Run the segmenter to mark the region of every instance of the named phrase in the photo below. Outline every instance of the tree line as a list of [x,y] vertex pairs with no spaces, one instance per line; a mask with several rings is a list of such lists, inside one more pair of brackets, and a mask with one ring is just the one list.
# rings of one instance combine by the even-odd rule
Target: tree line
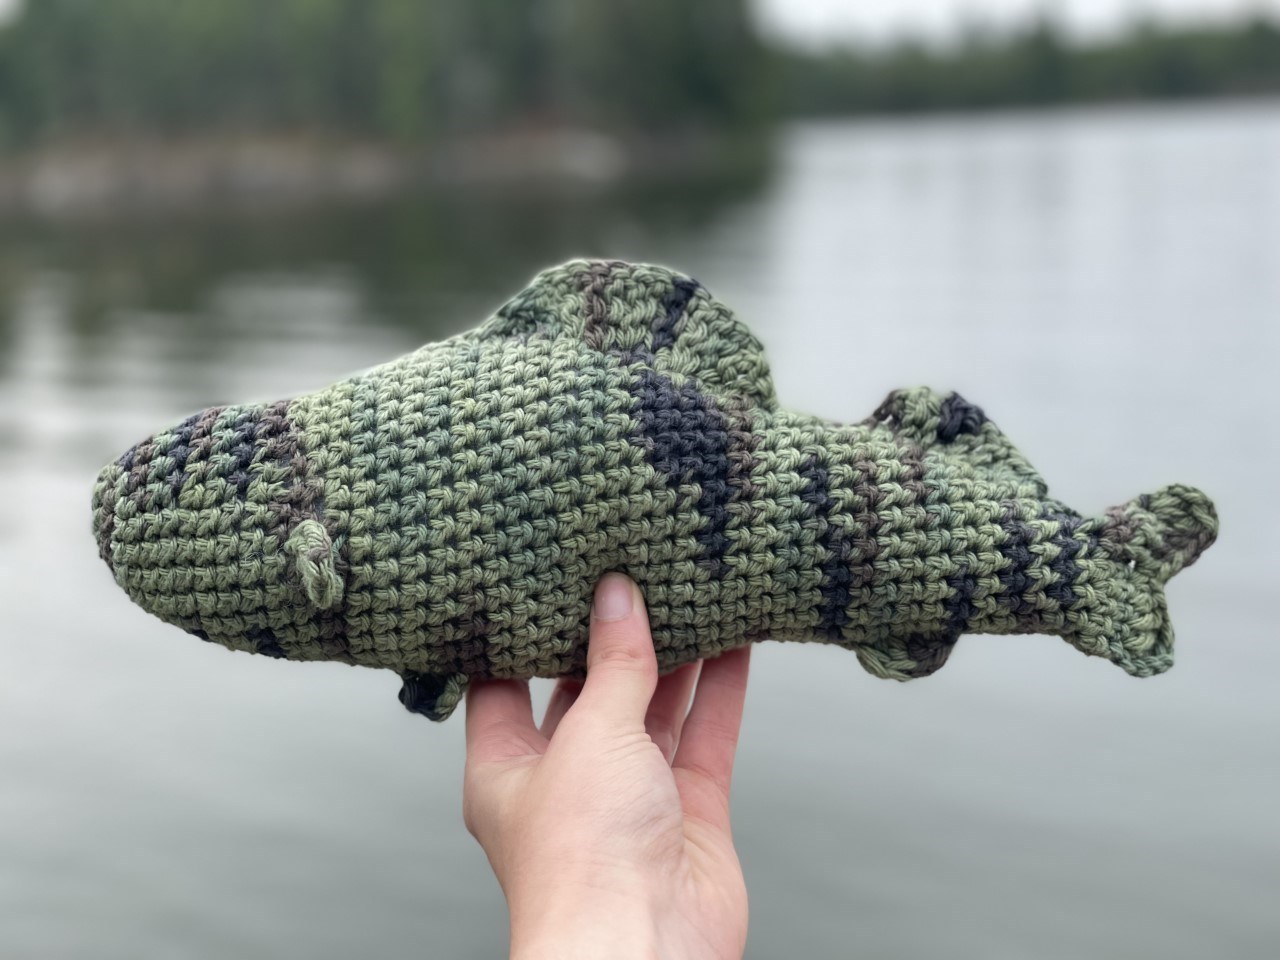
[[616,130],[660,131],[703,126],[745,126],[762,122],[765,51],[752,29],[745,0],[653,0],[620,3],[574,0],[147,0],[26,0],[0,32],[0,139],[16,145],[63,134],[175,134],[224,130],[315,131],[410,140],[529,124],[577,124]]
[[323,133],[421,143],[457,134],[542,126],[581,126],[658,138],[692,132],[758,130],[780,115],[947,110],[1121,99],[1280,92],[1280,25],[1261,16],[1233,24],[1173,27],[1144,22],[1111,39],[1080,44],[1045,16],[1011,32],[968,29],[957,42],[940,45],[908,40],[886,46],[848,44],[818,51],[770,46],[755,31],[746,0],[521,0],[97,0],[26,0],[0,29],[0,145],[13,149],[65,136],[176,136],[214,132]]
[[909,39],[884,47],[843,46],[817,53],[794,51],[781,53],[782,105],[787,112],[803,114],[890,113],[1052,105],[1073,102],[1166,99],[1231,95],[1245,96],[1280,92],[1280,24],[1261,16],[1235,23],[1173,27],[1151,20],[1139,21],[1115,37],[1087,42],[1072,41],[1056,20],[1043,16],[1016,30],[1000,33],[975,27],[963,32],[957,43],[933,46]]

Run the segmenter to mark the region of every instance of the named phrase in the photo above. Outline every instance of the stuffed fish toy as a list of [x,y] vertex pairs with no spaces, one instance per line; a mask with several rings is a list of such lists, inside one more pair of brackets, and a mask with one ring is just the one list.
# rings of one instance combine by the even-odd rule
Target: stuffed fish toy
[[593,585],[608,570],[628,573],[644,591],[660,668],[664,671],[759,640],[818,640],[847,647],[874,676],[905,680],[937,671],[963,633],[1052,634],[1139,677],[1171,666],[1173,637],[1163,585],[1214,541],[1218,525],[1212,502],[1195,488],[1175,484],[1087,517],[1048,497],[1045,481],[977,405],[923,388],[895,391],[862,423],[841,424],[778,408],[762,346],[733,313],[690,278],[661,267],[581,260],[546,271],[481,326],[311,394],[275,403],[211,407],[143,441],[101,471],[93,495],[93,528],[101,554],[121,587],[144,609],[206,641],[275,658],[336,661],[393,670],[403,678],[401,702],[435,720],[447,718],[475,678],[582,675]]

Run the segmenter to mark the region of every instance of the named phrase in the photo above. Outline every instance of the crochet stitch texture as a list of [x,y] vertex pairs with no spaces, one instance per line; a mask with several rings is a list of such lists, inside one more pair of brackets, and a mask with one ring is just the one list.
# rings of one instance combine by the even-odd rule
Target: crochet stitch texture
[[1088,518],[1048,497],[1046,483],[981,409],[959,397],[922,388],[894,391],[867,420],[847,426],[778,408],[762,346],[732,313],[689,277],[660,267],[580,260],[547,271],[479,327],[293,401],[209,408],[139,443],[101,471],[93,495],[93,531],[116,580],[141,607],[207,641],[276,658],[334,660],[397,671],[406,707],[438,720],[450,715],[472,678],[581,675],[593,585],[609,569],[627,572],[644,590],[660,666],[664,671],[760,639],[826,641],[851,649],[869,673],[901,680],[928,675],[943,665],[961,633],[1048,633],[1143,677],[1171,666],[1173,635],[1162,586],[1215,540],[1218,525],[1212,502],[1197,489],[1175,484]]

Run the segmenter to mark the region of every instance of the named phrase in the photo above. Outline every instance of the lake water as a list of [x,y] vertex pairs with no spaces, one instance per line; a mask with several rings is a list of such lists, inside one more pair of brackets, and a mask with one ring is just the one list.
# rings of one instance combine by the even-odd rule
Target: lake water
[[752,899],[749,957],[1004,958],[1274,958],[1280,951],[1280,634],[1277,628],[1280,447],[1280,103],[802,125],[781,136],[771,172],[761,181],[627,195],[465,196],[302,215],[244,215],[159,222],[0,226],[0,955],[11,958],[497,957],[506,949],[502,895],[461,818],[462,717],[438,727],[400,708],[394,675],[228,654],[147,617],[113,584],[89,533],[89,492],[97,467],[152,430],[215,402],[288,397],[475,323],[540,267],[580,253],[662,261],[693,274],[741,313],[766,343],[784,404],[842,420],[865,417],[891,387],[926,383],[978,401],[1046,475],[1056,496],[1089,513],[1178,479],[1211,492],[1223,518],[1220,543],[1170,585],[1179,659],[1172,673],[1141,682],[1050,637],[967,637],[938,676],[901,686],[873,679],[840,649],[767,643],[756,652],[735,786],[735,830]]

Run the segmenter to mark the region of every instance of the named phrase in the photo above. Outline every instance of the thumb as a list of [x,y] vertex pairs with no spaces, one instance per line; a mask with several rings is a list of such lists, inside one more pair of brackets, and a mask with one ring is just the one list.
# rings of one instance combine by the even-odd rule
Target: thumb
[[645,715],[656,686],[658,670],[643,597],[638,587],[622,573],[607,573],[597,585],[591,615],[587,661],[587,676],[573,711],[596,716],[612,726],[629,724],[643,728]]

